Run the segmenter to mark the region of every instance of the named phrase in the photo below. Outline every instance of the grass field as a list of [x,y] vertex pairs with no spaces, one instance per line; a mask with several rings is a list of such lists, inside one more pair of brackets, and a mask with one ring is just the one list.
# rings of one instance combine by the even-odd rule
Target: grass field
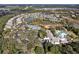
[[0,34],[1,34],[6,23],[10,18],[14,16],[14,14],[10,14],[10,15],[1,16],[0,19]]

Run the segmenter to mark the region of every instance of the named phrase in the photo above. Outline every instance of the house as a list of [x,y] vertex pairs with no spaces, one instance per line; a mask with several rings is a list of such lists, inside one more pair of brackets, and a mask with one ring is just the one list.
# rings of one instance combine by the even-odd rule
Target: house
[[17,25],[21,23],[22,23],[22,17],[20,17],[16,19]]

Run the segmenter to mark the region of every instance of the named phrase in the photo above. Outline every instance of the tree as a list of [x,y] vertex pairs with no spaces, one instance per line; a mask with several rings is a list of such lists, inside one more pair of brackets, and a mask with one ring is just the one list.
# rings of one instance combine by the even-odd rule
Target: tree
[[39,54],[43,54],[44,53],[44,49],[42,47],[36,46],[34,50],[35,52],[35,53]]
[[54,45],[50,48],[50,52],[54,54],[60,54],[60,51],[58,46]]
[[31,50],[34,46],[35,45],[31,42],[32,43],[28,43],[27,46],[27,50]]
[[79,53],[79,42],[73,42],[69,45],[72,46],[73,50],[77,53]]
[[40,30],[38,31],[38,35],[40,38],[44,38],[46,36],[46,32],[42,30]]

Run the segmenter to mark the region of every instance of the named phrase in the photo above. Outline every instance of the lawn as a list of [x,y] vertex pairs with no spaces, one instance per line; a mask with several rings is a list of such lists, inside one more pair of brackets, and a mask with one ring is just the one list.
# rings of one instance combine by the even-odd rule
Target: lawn
[[14,14],[10,14],[10,15],[1,16],[0,19],[0,34],[1,34],[6,23],[10,18],[14,16]]

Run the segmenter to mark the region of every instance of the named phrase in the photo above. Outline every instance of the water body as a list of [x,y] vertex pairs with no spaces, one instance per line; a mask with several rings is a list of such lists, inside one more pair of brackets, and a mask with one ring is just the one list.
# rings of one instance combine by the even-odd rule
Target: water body
[[40,30],[42,28],[40,26],[36,25],[27,25],[28,27],[34,30]]

